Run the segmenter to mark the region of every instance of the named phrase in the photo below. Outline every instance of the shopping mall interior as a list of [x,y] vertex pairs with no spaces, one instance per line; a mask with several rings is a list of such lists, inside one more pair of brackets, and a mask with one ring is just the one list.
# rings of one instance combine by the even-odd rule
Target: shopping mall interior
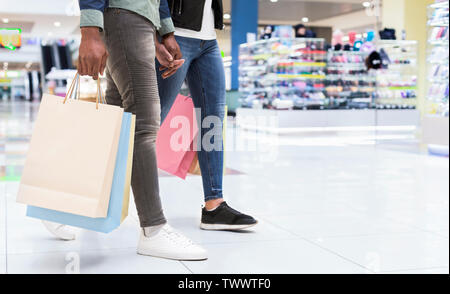
[[[64,97],[77,69],[78,51],[81,39],[79,6],[77,0],[0,0],[0,273],[70,273],[72,260],[79,260],[78,271],[82,273],[223,274],[379,274],[449,274],[449,0],[223,0],[225,28],[216,33],[222,54],[226,78],[228,118],[226,122],[224,194],[228,204],[258,219],[258,225],[246,231],[207,231],[199,229],[203,193],[202,178],[194,173],[183,180],[162,171],[159,175],[162,202],[169,224],[208,250],[209,259],[201,262],[168,260],[137,255],[138,217],[132,196],[128,217],[117,230],[108,234],[73,228],[78,237],[73,241],[59,241],[48,232],[39,220],[27,216],[27,206],[16,200],[42,95],[49,94]],[[89,77],[82,77],[80,99],[95,99],[97,84]],[[106,81],[102,76],[101,85],[105,91]]]

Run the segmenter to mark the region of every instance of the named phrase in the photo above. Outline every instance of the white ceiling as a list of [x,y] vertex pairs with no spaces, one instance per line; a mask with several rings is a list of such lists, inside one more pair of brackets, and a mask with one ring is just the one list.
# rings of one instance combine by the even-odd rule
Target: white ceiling
[[[269,0],[259,0],[259,10],[260,22],[265,24],[270,23],[293,23],[297,22],[303,17],[307,17],[312,21],[316,21],[343,14],[363,10],[362,3],[367,0],[279,0],[278,2],[274,3]],[[231,12],[231,0],[223,0],[225,12]]]
[[[78,4],[78,0],[0,0],[0,21],[0,27],[21,26],[30,28],[24,31],[24,36],[55,37],[66,37],[78,32],[79,17],[77,16]],[[309,17],[311,21],[316,21],[347,13],[351,13],[363,9],[362,4],[363,0],[280,0],[276,3],[273,3],[268,0],[259,0],[260,4],[260,22],[265,24],[268,23],[298,23],[302,17]],[[227,13],[231,10],[230,5],[231,0],[224,0],[224,8]],[[1,20],[6,17],[10,20],[10,24],[3,24]],[[60,22],[62,26],[56,27],[53,23]]]
[[[24,36],[43,37],[66,37],[70,35],[79,24],[79,17],[76,15],[78,10],[78,0],[4,0],[0,0],[0,27],[13,27],[18,26],[22,28],[26,25],[29,28],[32,23],[31,28],[22,31]],[[9,19],[10,23],[4,24],[1,20],[5,18]],[[61,25],[57,27],[53,24],[58,21]]]

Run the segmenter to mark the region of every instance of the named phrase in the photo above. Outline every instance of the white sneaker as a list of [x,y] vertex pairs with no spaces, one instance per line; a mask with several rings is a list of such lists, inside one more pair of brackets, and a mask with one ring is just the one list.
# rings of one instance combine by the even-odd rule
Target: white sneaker
[[67,241],[71,241],[76,239],[76,234],[70,231],[70,230],[66,225],[60,224],[55,223],[47,221],[42,221],[42,222],[48,231],[61,240]]
[[175,260],[194,261],[208,259],[206,250],[195,244],[189,239],[175,230],[170,225],[166,224],[154,233],[151,233],[146,236],[145,229],[141,229],[141,233],[137,251],[138,254],[143,255]]

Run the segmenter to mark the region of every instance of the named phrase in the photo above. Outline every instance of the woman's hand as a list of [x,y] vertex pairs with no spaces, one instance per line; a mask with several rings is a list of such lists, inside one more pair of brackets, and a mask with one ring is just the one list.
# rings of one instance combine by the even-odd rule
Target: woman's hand
[[164,71],[162,75],[163,79],[166,79],[170,77],[176,73],[178,69],[182,67],[185,61],[184,59],[179,59],[181,60],[176,60],[174,61],[174,65],[171,69],[161,66],[159,70],[162,71]]

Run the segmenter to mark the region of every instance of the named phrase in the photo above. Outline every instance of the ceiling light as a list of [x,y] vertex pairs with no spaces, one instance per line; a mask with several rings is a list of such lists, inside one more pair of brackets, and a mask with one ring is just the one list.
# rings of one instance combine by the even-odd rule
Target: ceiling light
[[225,13],[223,17],[225,17],[223,18],[227,20],[231,19],[231,15],[229,13]]
[[367,8],[371,6],[371,3],[367,1],[366,1],[362,3],[363,6]]
[[54,26],[56,27],[60,27],[61,25],[61,23],[59,22],[54,22]]
[[279,2],[278,1],[278,0],[269,0],[273,3]]
[[9,23],[9,19],[8,18],[4,18],[3,17],[2,22],[6,24],[7,23]]
[[308,17],[304,17],[303,16],[302,21],[306,23],[309,22],[309,18]]

